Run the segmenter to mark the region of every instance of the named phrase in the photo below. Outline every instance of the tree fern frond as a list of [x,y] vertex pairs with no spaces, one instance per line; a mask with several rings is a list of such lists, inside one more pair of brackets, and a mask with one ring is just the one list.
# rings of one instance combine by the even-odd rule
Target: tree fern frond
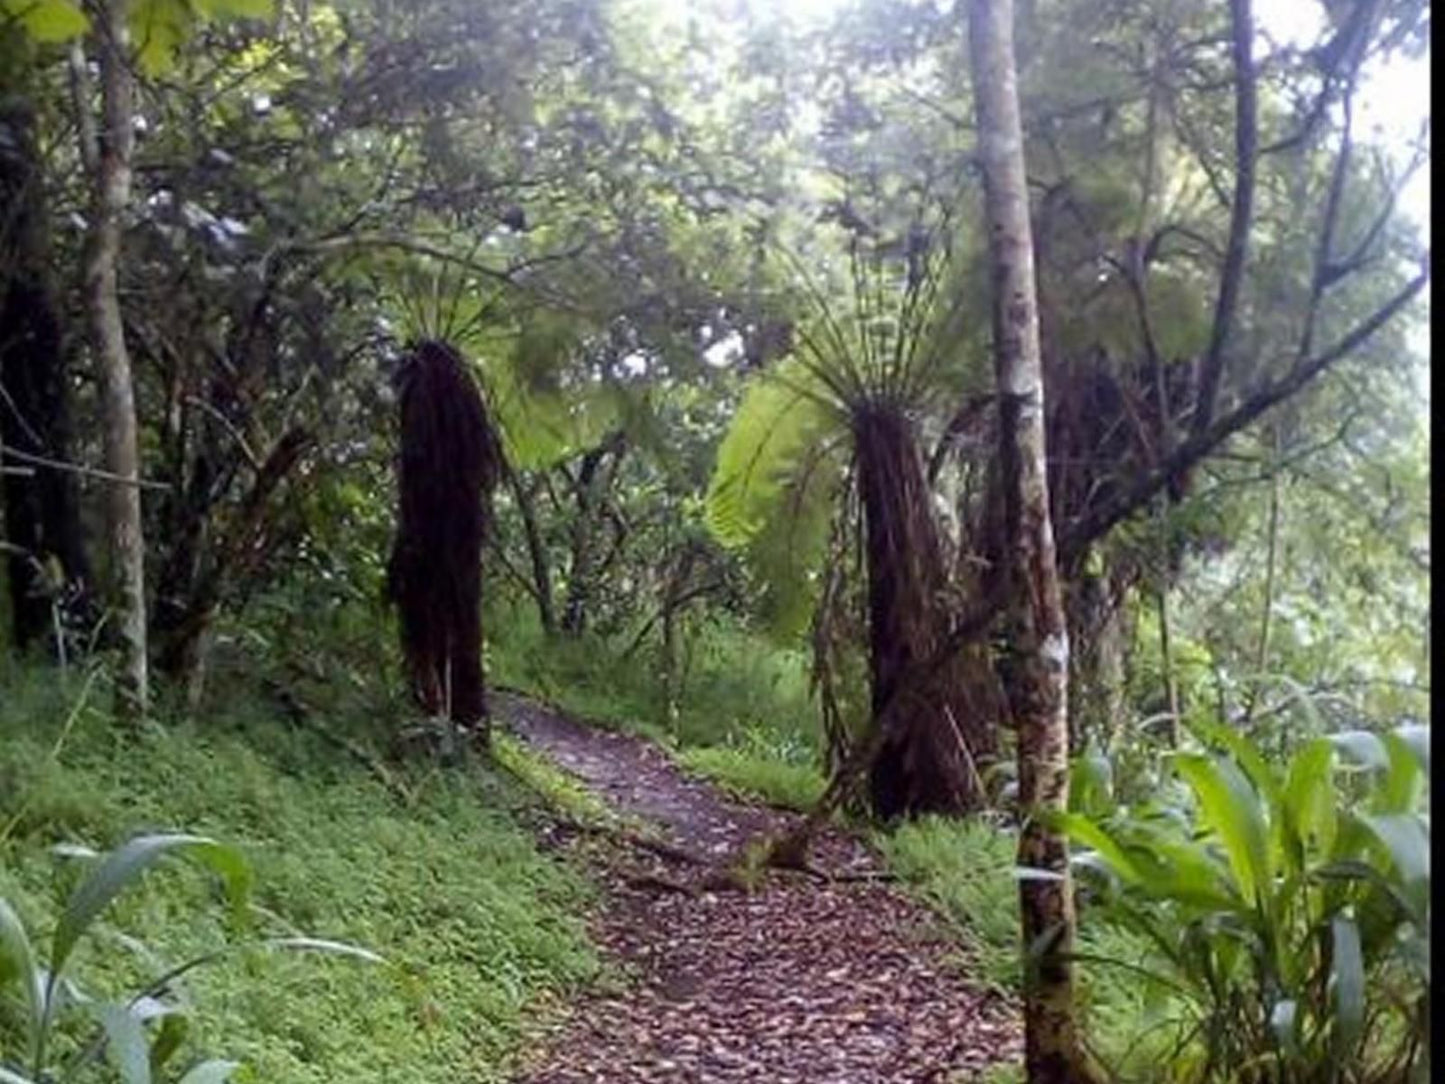
[[719,448],[716,467],[706,496],[705,519],[709,528],[722,544],[737,548],[749,546],[770,521],[786,510],[782,501],[789,481],[805,463],[809,449],[843,430],[839,413],[827,407],[827,393],[818,388],[810,371],[793,358],[752,380]]

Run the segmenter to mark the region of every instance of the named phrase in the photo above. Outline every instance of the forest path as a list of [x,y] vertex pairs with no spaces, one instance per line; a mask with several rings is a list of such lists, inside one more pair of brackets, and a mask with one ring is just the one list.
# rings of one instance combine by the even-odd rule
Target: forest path
[[[998,995],[972,988],[960,973],[953,946],[936,936],[929,911],[890,885],[856,878],[878,870],[877,860],[858,839],[830,828],[815,848],[813,863],[836,880],[772,871],[751,891],[668,888],[697,881],[698,866],[619,842],[581,851],[605,897],[591,918],[592,935],[605,952],[631,969],[635,977],[624,990],[598,990],[584,995],[544,1039],[515,1084],[733,1084],[954,1084],[979,1079],[986,1066],[1021,1058],[1018,1010]],[[709,784],[689,777],[657,746],[637,737],[595,729],[528,699],[498,693],[493,709],[518,737],[622,813],[645,821],[678,848],[724,861],[752,838],[795,822],[796,815],[731,801]],[[545,830],[551,845],[577,847],[583,839],[560,823]]]

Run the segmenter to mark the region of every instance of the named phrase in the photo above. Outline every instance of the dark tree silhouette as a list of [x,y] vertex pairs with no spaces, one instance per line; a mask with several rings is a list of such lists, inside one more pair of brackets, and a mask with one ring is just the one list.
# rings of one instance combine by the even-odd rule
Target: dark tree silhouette
[[388,566],[388,593],[399,609],[401,642],[415,698],[428,715],[443,715],[462,726],[480,725],[481,740],[487,740],[487,715],[481,655],[481,550],[491,521],[491,496],[502,469],[502,449],[476,383],[459,353],[445,342],[423,341],[403,360],[396,377],[400,392],[399,525]]

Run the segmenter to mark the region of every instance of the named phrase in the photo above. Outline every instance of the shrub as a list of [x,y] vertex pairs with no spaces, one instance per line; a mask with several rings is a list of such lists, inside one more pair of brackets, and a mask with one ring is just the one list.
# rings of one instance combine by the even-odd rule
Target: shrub
[[[179,1051],[189,1028],[190,1005],[176,994],[181,977],[228,954],[235,946],[219,947],[150,977],[140,988],[118,999],[95,998],[70,975],[77,950],[108,906],[164,856],[177,853],[207,866],[223,878],[234,921],[247,919],[252,870],[240,852],[206,837],[184,834],[154,834],[135,837],[96,861],[94,869],[76,886],[55,922],[48,961],[41,962],[29,932],[10,903],[0,896],[0,993],[16,987],[23,1007],[22,1053],[10,1069],[0,1062],[0,1082],[26,1084],[58,1078],[68,1080],[107,1054],[122,1084],[150,1084]],[[256,942],[261,947],[304,949],[341,953],[380,963],[380,957],[352,946],[301,937],[271,937]],[[239,1066],[234,1062],[212,1059],[197,1062],[177,1077],[181,1084],[222,1084]],[[63,1030],[72,1014],[93,1018],[94,1035]],[[85,848],[69,848],[62,852],[71,857],[92,857]],[[56,1039],[71,1038],[70,1049],[62,1051]]]
[[1415,726],[1380,735],[1358,731],[1309,740],[1281,768],[1270,764],[1249,740],[1222,727],[1198,731],[1214,751],[1176,753],[1173,768],[1188,791],[1186,804],[1164,800],[1097,818],[1070,812],[1062,822],[1073,840],[1087,849],[1074,856],[1098,894],[1090,915],[1148,939],[1153,949],[1149,963],[1128,965],[1136,980],[1173,992],[1172,1049],[1149,1070],[1178,1081],[1282,1082],[1288,1084],[1424,1080],[1428,1072],[1429,832],[1421,801],[1428,775],[1429,730]]

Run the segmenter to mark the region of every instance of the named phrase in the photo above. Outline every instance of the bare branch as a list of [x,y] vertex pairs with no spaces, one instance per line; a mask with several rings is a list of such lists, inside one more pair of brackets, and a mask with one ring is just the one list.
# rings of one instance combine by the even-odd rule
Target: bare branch
[[1279,403],[1295,395],[1341,359],[1354,352],[1420,294],[1430,279],[1428,255],[1419,273],[1379,309],[1322,354],[1296,364],[1286,376],[1261,389],[1206,430],[1192,433],[1173,453],[1108,504],[1099,506],[1072,524],[1064,534],[1060,546],[1060,564],[1066,564],[1099,537],[1147,503],[1170,481],[1210,454],[1219,445]]
[[0,457],[9,457],[20,462],[101,480],[112,483],[144,489],[159,490],[167,490],[171,488],[168,484],[124,476],[101,469],[88,467],[22,451],[11,446],[0,443]]
[[1201,435],[1209,429],[1227,361],[1226,349],[1238,301],[1248,250],[1248,238],[1253,209],[1257,142],[1257,92],[1252,56],[1253,26],[1250,0],[1231,0],[1232,44],[1235,84],[1235,182],[1226,255],[1220,282],[1209,345],[1201,366],[1198,396],[1191,424],[1191,435]]

